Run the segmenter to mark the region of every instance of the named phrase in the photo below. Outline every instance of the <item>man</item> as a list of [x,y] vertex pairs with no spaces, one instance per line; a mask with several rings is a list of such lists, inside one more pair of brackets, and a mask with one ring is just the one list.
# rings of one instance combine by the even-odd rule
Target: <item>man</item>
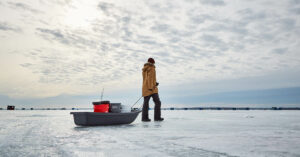
[[143,108],[142,113],[142,121],[146,122],[150,122],[151,120],[148,115],[149,105],[149,101],[151,97],[152,97],[155,104],[154,113],[154,120],[157,121],[162,121],[165,119],[161,118],[161,102],[159,98],[158,91],[158,87],[157,89],[158,84],[156,81],[156,76],[155,65],[155,61],[153,58],[149,58],[147,63],[145,63],[143,68],[142,70],[143,80],[142,95],[144,98]]

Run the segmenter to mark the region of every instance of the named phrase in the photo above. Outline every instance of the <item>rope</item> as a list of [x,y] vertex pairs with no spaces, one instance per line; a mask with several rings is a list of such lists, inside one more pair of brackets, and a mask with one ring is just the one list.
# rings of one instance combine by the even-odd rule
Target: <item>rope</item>
[[[132,109],[134,105],[135,106],[143,96],[141,96],[131,107]],[[140,106],[140,108],[141,108],[141,107]]]

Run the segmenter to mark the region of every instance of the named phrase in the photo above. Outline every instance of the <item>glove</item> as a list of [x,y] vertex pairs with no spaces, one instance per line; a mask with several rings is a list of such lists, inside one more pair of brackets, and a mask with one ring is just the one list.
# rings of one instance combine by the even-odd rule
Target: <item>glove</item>
[[160,83],[156,82],[156,86],[160,85],[158,84]]

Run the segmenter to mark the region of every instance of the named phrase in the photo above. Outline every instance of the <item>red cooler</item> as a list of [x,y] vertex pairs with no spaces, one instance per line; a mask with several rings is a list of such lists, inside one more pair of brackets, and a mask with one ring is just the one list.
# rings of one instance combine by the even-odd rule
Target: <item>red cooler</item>
[[93,102],[94,108],[94,112],[98,112],[107,113],[109,112],[109,108],[110,102],[108,101],[102,101],[98,102]]

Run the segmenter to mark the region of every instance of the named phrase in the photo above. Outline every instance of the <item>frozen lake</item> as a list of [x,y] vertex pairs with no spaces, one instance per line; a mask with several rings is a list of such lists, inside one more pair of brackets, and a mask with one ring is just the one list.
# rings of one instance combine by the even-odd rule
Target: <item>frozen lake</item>
[[[126,156],[130,157],[135,156],[156,156],[166,157],[170,156],[181,157],[185,156],[194,157],[242,156],[244,157],[277,156],[300,157],[300,111],[161,111],[166,121],[145,123],[140,121],[140,114],[133,124],[128,125],[95,127],[79,127],[74,124],[72,115],[68,114],[72,111],[11,111],[1,110],[0,115],[0,156],[73,156],[104,156],[102,157]],[[149,112],[153,121],[153,110]]]

